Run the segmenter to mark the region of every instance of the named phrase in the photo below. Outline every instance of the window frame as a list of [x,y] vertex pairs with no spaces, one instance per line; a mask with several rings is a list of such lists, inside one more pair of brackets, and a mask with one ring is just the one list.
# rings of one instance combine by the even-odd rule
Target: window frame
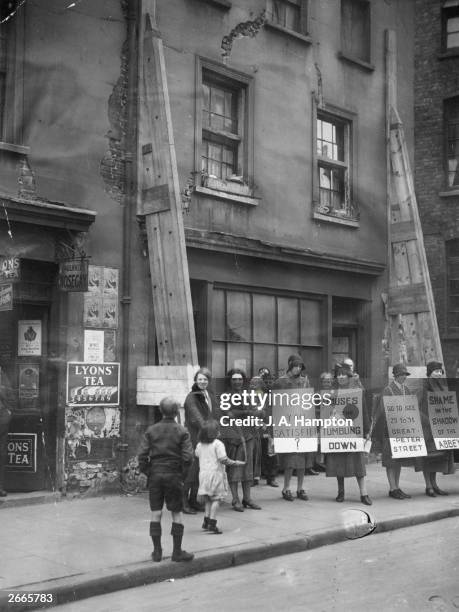
[[[196,60],[195,131],[194,170],[196,191],[218,193],[224,197],[227,192],[229,199],[239,199],[232,197],[239,195],[244,200],[251,200],[253,195],[253,177],[254,159],[253,155],[254,129],[253,121],[254,111],[253,77],[244,73],[230,69],[223,65],[203,57],[197,56]],[[242,184],[238,181],[220,180],[203,183],[201,170],[203,134],[204,129],[222,139],[229,138],[239,142],[237,146],[237,165],[235,174],[243,177]],[[210,83],[225,85],[228,89],[232,89],[238,94],[237,107],[237,113],[238,127],[237,136],[203,126],[203,84],[206,80]],[[240,203],[257,203],[251,201]]]
[[449,19],[453,17],[459,17],[459,0],[448,0],[443,3],[441,9],[441,46],[442,54],[447,55],[459,55],[459,45],[452,47],[447,47],[447,27]]
[[299,29],[295,30],[277,22],[272,18],[274,14],[274,4],[276,0],[266,0],[266,12],[267,18],[265,26],[301,40],[311,45],[312,41],[310,34],[310,0],[277,0],[286,4],[293,4],[299,6],[300,11],[299,24]]
[[[357,118],[356,113],[341,109],[330,104],[325,103],[319,107],[314,96],[313,97],[312,138],[313,139],[312,172],[312,206],[314,219],[333,222],[358,228],[360,216],[359,212],[357,188],[357,143],[356,139],[358,131]],[[334,214],[322,211],[320,204],[320,189],[319,168],[321,164],[325,166],[345,169],[344,191],[347,196],[346,203],[350,209],[354,209],[354,214]],[[344,139],[344,161],[335,161],[319,155],[317,151],[318,136],[317,131],[317,122],[321,117],[345,126]]]
[[[209,348],[212,362],[214,345],[225,345],[225,372],[231,367],[227,362],[229,345],[250,345],[251,367],[254,367],[255,350],[258,346],[275,347],[277,367],[277,371],[285,369],[286,363],[279,363],[279,349],[286,348],[292,348],[292,352],[304,350],[322,350],[322,357],[321,370],[328,359],[328,299],[327,295],[260,287],[235,285],[226,283],[212,283],[210,302],[213,310],[215,291],[223,291],[224,295],[223,302],[224,306],[223,315],[225,322],[225,328],[221,337],[214,337],[212,317],[210,323]],[[250,319],[250,339],[237,340],[228,336],[228,294],[232,293],[245,293],[249,298],[251,310]],[[256,340],[254,336],[254,327],[253,304],[255,295],[266,296],[275,299],[275,306],[274,311],[275,319],[274,339],[270,341]],[[306,301],[313,301],[318,303],[321,320],[321,327],[319,335],[320,342],[305,344],[301,342],[301,300]],[[288,299],[295,300],[297,305],[297,342],[281,342],[279,338],[279,330],[281,322],[279,312],[279,299]],[[216,364],[212,363],[213,370]],[[250,376],[249,370],[246,374]],[[257,375],[254,370],[253,375]]]
[[[375,69],[372,59],[372,8],[370,0],[341,0],[340,5],[340,26],[341,50],[338,54],[339,58],[358,66],[366,70],[371,71]],[[344,4],[346,1],[353,2],[358,2],[366,7],[366,18],[365,31],[367,34],[367,40],[365,41],[366,51],[366,57],[360,57],[347,48],[347,38],[344,31]]]
[[17,7],[14,17],[0,26],[6,28],[6,76],[3,115],[0,120],[0,150],[6,150],[23,154],[29,151],[22,147],[23,139],[23,123],[22,119],[24,90],[24,75],[25,5]]
[[[449,133],[448,128],[450,122],[448,118],[448,105],[455,103],[457,107],[457,113],[459,119],[459,93],[458,91],[453,95],[449,96],[443,100],[443,136],[444,144],[443,142],[444,152],[444,179],[445,193],[458,192],[459,188],[459,183],[456,185],[449,185],[449,145],[448,147],[449,139]],[[456,172],[459,179],[459,153],[457,157],[458,161]],[[458,134],[459,132],[459,120],[458,118]]]

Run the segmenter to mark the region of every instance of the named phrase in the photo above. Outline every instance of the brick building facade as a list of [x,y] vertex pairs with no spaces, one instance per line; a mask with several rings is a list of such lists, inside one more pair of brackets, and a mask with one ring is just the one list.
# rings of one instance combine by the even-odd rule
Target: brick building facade
[[458,290],[457,286],[459,254],[459,181],[456,177],[456,166],[459,159],[459,35],[459,3],[440,0],[416,0],[415,41],[415,186],[424,234],[424,238],[435,301],[445,363],[449,376],[455,376],[459,365],[459,303],[456,297]]

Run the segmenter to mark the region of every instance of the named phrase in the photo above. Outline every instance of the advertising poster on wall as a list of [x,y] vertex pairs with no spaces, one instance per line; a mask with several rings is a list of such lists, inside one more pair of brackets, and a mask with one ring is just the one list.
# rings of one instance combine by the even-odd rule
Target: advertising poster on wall
[[84,329],[84,362],[100,363],[104,362],[104,331],[100,330],[90,330]]
[[42,350],[42,324],[41,320],[18,320],[18,356],[41,356]]
[[37,433],[10,433],[8,434],[7,453],[7,466],[9,471],[35,473],[37,470]]
[[21,408],[29,408],[34,409],[38,407],[39,393],[39,366],[36,364],[24,364],[20,363],[18,367],[18,395]]
[[83,323],[84,327],[98,328],[102,328],[102,298],[92,293],[84,293],[84,306]]
[[67,405],[92,406],[114,406],[119,404],[119,392],[120,374],[119,363],[103,363],[69,362],[67,365],[67,392],[66,401]]
[[85,327],[98,328],[117,329],[119,316],[118,299],[119,273],[118,269],[114,268],[89,265],[89,275],[88,292],[84,294],[84,312],[83,323]]
[[0,311],[8,311],[13,309],[13,284],[9,283],[0,283]]

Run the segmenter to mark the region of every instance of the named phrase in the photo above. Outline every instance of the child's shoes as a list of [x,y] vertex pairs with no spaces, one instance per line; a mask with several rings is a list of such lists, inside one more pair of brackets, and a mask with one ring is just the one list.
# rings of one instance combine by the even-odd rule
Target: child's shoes
[[217,523],[216,519],[209,519],[208,522],[208,531],[209,531],[215,534],[222,534],[222,531],[217,527]]
[[209,529],[209,521],[210,521],[209,517],[205,516],[204,517],[202,527],[202,529],[207,530]]

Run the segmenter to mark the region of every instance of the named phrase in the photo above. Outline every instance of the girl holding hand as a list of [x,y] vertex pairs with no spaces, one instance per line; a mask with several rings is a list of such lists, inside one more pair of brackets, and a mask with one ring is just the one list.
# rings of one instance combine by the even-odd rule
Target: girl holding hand
[[226,454],[225,446],[218,438],[219,429],[217,421],[209,420],[203,425],[199,435],[199,441],[194,453],[200,462],[198,500],[205,503],[205,513],[202,528],[215,534],[223,533],[217,526],[216,518],[219,504],[228,494],[228,483],[225,466],[238,466],[245,465],[244,461],[229,459]]

